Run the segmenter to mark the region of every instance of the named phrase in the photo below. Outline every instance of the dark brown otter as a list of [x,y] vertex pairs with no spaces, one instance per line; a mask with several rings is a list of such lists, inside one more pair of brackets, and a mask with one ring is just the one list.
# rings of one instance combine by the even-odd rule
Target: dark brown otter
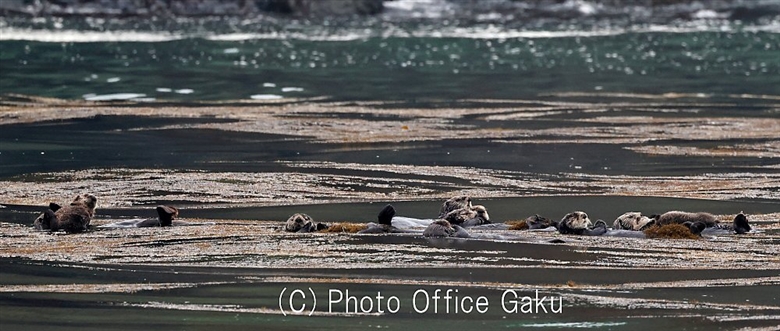
[[447,220],[440,219],[433,222],[424,230],[423,235],[425,237],[447,237],[470,238],[471,236],[466,230],[459,226],[450,224]]
[[544,229],[550,227],[550,226],[557,227],[557,222],[551,219],[536,214],[526,218],[525,221],[527,225],[528,229]]
[[660,225],[675,224],[683,224],[689,228],[693,234],[701,234],[709,229],[730,231],[740,235],[749,232],[751,229],[747,218],[743,213],[739,213],[734,219],[731,224],[722,224],[711,214],[703,212],[691,213],[692,212],[671,211],[660,215],[650,216],[656,219],[656,224]]
[[683,224],[687,222],[693,223],[700,222],[704,223],[708,227],[712,227],[719,223],[716,218],[711,214],[703,212],[698,212],[694,213],[690,212],[674,211],[669,211],[657,217],[656,224],[660,225],[675,224]]
[[70,205],[61,207],[55,203],[50,203],[49,208],[33,222],[36,229],[43,230],[56,231],[63,230],[67,233],[76,233],[83,232],[88,230],[91,219],[94,215],[97,200],[95,196],[90,194],[77,195]]

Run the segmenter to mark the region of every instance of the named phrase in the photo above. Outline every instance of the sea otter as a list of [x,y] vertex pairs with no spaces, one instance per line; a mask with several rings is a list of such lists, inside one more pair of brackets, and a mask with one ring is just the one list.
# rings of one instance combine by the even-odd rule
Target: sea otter
[[454,225],[460,225],[464,227],[475,226],[479,225],[490,224],[489,216],[485,207],[481,205],[476,205],[472,207],[466,207],[454,210],[441,217]]
[[593,224],[586,213],[581,211],[574,211],[576,212],[569,213],[564,216],[558,224],[558,231],[562,234],[570,234],[594,236],[600,236],[607,232],[606,222],[599,220],[594,224]]
[[102,229],[121,228],[159,227],[180,226],[207,225],[213,225],[213,222],[199,223],[193,223],[176,220],[175,219],[179,214],[179,209],[171,206],[160,205],[155,208],[158,215],[158,218],[137,219],[133,219],[116,222],[99,226],[97,227]]
[[433,222],[424,230],[423,235],[425,237],[450,237],[467,238],[471,237],[469,233],[464,229],[457,225],[453,225],[449,222],[442,219],[440,219]]
[[443,218],[449,213],[456,210],[465,208],[469,210],[473,208],[470,197],[466,196],[456,196],[449,199],[442,204],[438,218]]
[[62,207],[55,203],[50,203],[49,208],[34,221],[34,227],[39,230],[46,230],[53,231],[63,230],[67,233],[77,233],[87,231],[92,217],[94,216],[97,199],[93,194],[83,194],[75,197],[73,201],[68,205]]
[[676,223],[679,224],[683,224],[687,222],[693,223],[698,222],[702,222],[708,227],[714,226],[719,223],[716,218],[712,214],[703,212],[698,212],[694,213],[690,212],[674,211],[670,211],[656,217],[656,223],[659,225],[663,225]]
[[533,230],[544,229],[551,227],[557,227],[557,222],[551,219],[536,214],[531,216],[530,216],[525,219],[526,224],[529,230]]
[[734,219],[731,224],[722,224],[711,214],[703,212],[696,212],[696,213],[677,211],[671,211],[660,215],[653,215],[656,219],[655,223],[659,225],[674,224],[682,224],[690,228],[692,233],[697,234],[701,233],[706,234],[707,232],[714,233],[723,232],[741,234],[748,233],[751,229],[747,218],[743,213],[739,213]]
[[320,231],[328,228],[328,226],[322,223],[315,223],[309,215],[301,213],[296,213],[289,217],[286,223],[285,227],[285,231],[290,232],[298,232],[303,233]]
[[639,212],[626,212],[618,217],[613,223],[613,229],[618,230],[628,230],[641,231],[654,224],[656,220],[643,215]]

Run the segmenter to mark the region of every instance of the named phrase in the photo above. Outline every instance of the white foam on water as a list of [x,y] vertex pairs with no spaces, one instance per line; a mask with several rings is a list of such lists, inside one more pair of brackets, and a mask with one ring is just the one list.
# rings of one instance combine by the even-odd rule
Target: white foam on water
[[280,90],[282,90],[282,92],[300,92],[304,91],[304,89],[299,87],[284,87]]
[[118,77],[112,77],[107,79],[106,80],[107,83],[113,83],[118,82],[122,79]]
[[171,88],[156,88],[157,93],[158,92],[165,93],[169,93],[173,91]]
[[182,35],[175,35],[164,32],[142,32],[125,30],[115,31],[89,31],[32,29],[8,27],[4,27],[0,29],[0,40],[20,40],[57,43],[68,42],[78,43],[99,42],[163,42],[175,40],[184,39]]
[[[202,38],[207,40],[218,41],[277,40],[340,41],[349,41],[372,38],[460,38],[475,39],[546,38],[595,37],[610,36],[634,33],[683,33],[706,32],[736,32],[740,31],[755,32],[780,33],[780,21],[776,20],[756,25],[742,25],[720,20],[713,21],[711,12],[704,10],[696,14],[703,18],[680,24],[646,24],[627,27],[602,27],[591,29],[551,30],[508,29],[498,25],[483,25],[468,27],[446,27],[432,28],[426,25],[416,29],[401,29],[392,25],[380,30],[367,28],[347,29],[331,33],[287,31],[261,32],[245,32],[221,34],[198,33],[194,34],[173,33],[160,31],[152,32],[144,32],[127,30],[105,31],[91,31],[35,29],[0,26],[0,40],[21,40],[58,43],[67,42],[79,43],[94,42],[165,42],[177,40]],[[223,54],[235,54],[241,51],[237,48],[228,48],[223,50]],[[589,11],[588,5],[583,5],[584,10]]]
[[100,101],[123,100],[128,100],[147,97],[145,94],[135,93],[115,93],[113,94],[103,94],[105,95],[87,94],[83,95],[83,98],[88,101]]
[[599,328],[606,327],[621,326],[627,324],[624,322],[562,322],[558,323],[547,323],[525,324],[520,325],[524,327],[547,328]]
[[263,84],[263,87],[267,87],[271,88],[276,87],[276,84],[275,83],[271,83],[267,82]]
[[194,93],[194,90],[192,89],[185,88],[183,89],[178,89],[174,91],[175,93],[182,94],[190,94]]
[[225,54],[235,54],[239,53],[239,49],[237,48],[226,48],[228,49],[224,49],[223,52]]
[[347,31],[336,34],[318,34],[295,32],[244,33],[217,34],[204,36],[203,39],[214,41],[235,41],[258,40],[268,39],[269,40],[283,40],[288,39],[314,41],[350,41],[368,38],[372,36],[370,32],[362,30],[359,32]]
[[282,99],[283,97],[279,95],[269,94],[256,94],[258,95],[254,95],[250,96],[251,99],[258,100],[269,100]]

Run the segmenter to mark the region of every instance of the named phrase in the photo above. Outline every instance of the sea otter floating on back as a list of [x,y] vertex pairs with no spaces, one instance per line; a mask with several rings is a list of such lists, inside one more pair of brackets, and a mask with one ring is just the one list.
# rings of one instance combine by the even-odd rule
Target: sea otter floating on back
[[470,238],[471,236],[467,231],[460,226],[456,225],[453,225],[446,220],[440,219],[433,222],[424,230],[423,235],[425,237],[451,237],[466,238]]
[[655,219],[643,215],[639,212],[626,212],[614,220],[613,225],[613,229],[628,230],[641,231],[656,223]]
[[471,207],[466,207],[454,210],[444,215],[443,219],[454,225],[459,225],[465,227],[475,226],[487,224],[490,224],[489,215],[485,207],[481,205],[475,205]]
[[710,232],[719,232],[741,234],[748,233],[751,229],[747,217],[742,213],[738,214],[734,219],[732,224],[722,224],[711,214],[703,212],[694,212],[670,211],[660,215],[645,216],[638,212],[627,212],[617,218],[613,224],[613,229],[643,231],[649,229],[654,226],[663,226],[673,224],[680,224],[685,226],[694,234],[698,234]]
[[696,212],[696,213],[677,211],[670,211],[655,217],[657,224],[662,226],[669,224],[682,224],[690,228],[693,233],[697,234],[705,231],[711,229],[716,231],[719,230],[737,234],[744,234],[751,230],[747,217],[741,212],[733,219],[732,224],[722,224],[711,214],[703,212]]
[[163,205],[158,205],[155,209],[158,215],[158,218],[134,219],[126,220],[102,225],[97,227],[103,229],[130,228],[155,227],[188,226],[205,225],[214,225],[214,222],[194,223],[177,220],[176,219],[179,215],[179,209],[175,207]]
[[48,230],[52,232],[63,230],[67,233],[77,233],[87,231],[91,220],[95,213],[97,198],[91,194],[82,194],[75,197],[69,205],[61,206],[55,203],[50,203],[48,209],[33,222],[34,227],[39,230]]
[[575,211],[565,215],[557,225],[559,233],[564,234],[570,234],[594,236],[599,236],[605,234],[607,231],[607,227],[605,222],[599,219],[595,224],[591,221],[586,213],[581,211]]
[[309,215],[301,213],[296,213],[291,216],[287,219],[285,226],[285,231],[290,232],[298,232],[303,233],[320,231],[328,228],[328,226],[322,223],[315,223],[313,219]]

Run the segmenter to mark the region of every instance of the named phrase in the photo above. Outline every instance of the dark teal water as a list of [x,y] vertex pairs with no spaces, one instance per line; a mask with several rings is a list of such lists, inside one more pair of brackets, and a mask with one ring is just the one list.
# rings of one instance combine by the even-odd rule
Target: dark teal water
[[[780,95],[780,23],[772,16],[758,20],[600,20],[581,22],[500,20],[492,22],[369,18],[343,22],[310,22],[294,20],[186,19],[168,20],[0,18],[0,94],[15,93],[71,99],[122,99],[193,102],[197,101],[287,97],[325,97],[339,100],[404,101],[435,111],[457,98],[554,99],[550,94],[571,92],[652,94],[691,93],[679,109],[716,117],[777,117],[775,106],[755,97],[732,107],[705,107],[697,105],[738,94]],[[506,316],[494,308],[489,315],[420,316],[406,310],[399,315],[376,317],[283,317],[278,315],[133,307],[149,302],[195,303],[275,309],[275,299],[281,288],[298,283],[253,283],[244,276],[383,277],[389,279],[520,282],[529,286],[573,282],[606,286],[630,277],[643,281],[777,276],[777,270],[682,270],[521,269],[425,269],[337,270],[315,269],[276,270],[127,266],[91,270],[82,266],[4,258],[0,260],[0,285],[40,284],[232,281],[223,285],[133,293],[85,293],[10,292],[0,295],[0,323],[13,329],[148,329],[153,326],[208,330],[227,325],[235,329],[429,329],[566,328],[555,323],[593,322],[596,329],[654,330],[659,329],[703,329],[774,326],[773,320],[717,323],[687,311],[609,308],[569,303],[563,316]],[[310,141],[289,141],[282,135],[192,130],[130,131],[134,127],[155,127],[174,123],[173,119],[124,116],[99,116],[81,120],[9,125],[0,128],[0,179],[19,178],[37,172],[120,167],[262,172],[279,171],[275,161],[317,161],[443,165],[528,171],[547,175],[571,171],[571,160],[589,160],[581,171],[586,173],[660,176],[739,172],[777,164],[776,158],[648,156],[607,144],[506,145],[484,140],[448,140],[432,143],[398,143],[399,151],[364,149],[348,144],[320,144]],[[600,196],[582,197],[482,199],[495,219],[526,217],[526,211],[556,216],[573,209],[587,209],[593,218],[613,219],[625,210],[642,209],[653,213],[671,209],[706,210],[715,213],[761,213],[778,211],[775,201],[721,201]],[[324,221],[374,219],[378,204],[361,204],[193,209],[187,217],[252,219],[258,216],[282,220],[294,212],[307,212]],[[681,299],[718,295],[717,301],[737,303],[747,298],[760,305],[776,305],[777,284],[748,287],[649,289],[630,294],[647,298]],[[0,211],[0,221],[30,224],[40,207],[10,206]],[[427,215],[438,210],[438,201],[392,202],[406,215]],[[378,289],[409,298],[410,286],[353,284],[349,286],[362,296]],[[578,126],[564,115],[554,121],[509,123],[531,130],[544,126]],[[139,214],[144,206],[101,210],[98,217],[124,217]],[[507,243],[469,242],[458,249],[510,250]],[[475,295],[495,295],[494,289],[462,287],[462,291]],[[372,237],[359,243],[388,240],[414,241],[418,238]],[[220,119],[176,119],[175,123],[216,122]],[[583,250],[577,258],[597,259],[600,255]],[[457,107],[485,107],[486,103],[458,103]],[[344,284],[315,284],[318,290]],[[651,105],[646,106],[660,114],[665,106]],[[518,255],[535,254],[514,247]],[[423,99],[442,99],[441,103],[429,103]],[[774,167],[755,171],[775,172]]]
[[695,93],[710,95],[747,94],[777,94],[780,81],[780,28],[777,21],[745,22],[704,20],[653,24],[616,23],[539,25],[431,22],[396,23],[373,20],[340,23],[283,21],[183,20],[179,22],[117,21],[98,23],[76,19],[60,21],[6,19],[0,26],[0,93],[18,93],[76,99],[122,93],[160,100],[217,100],[275,96],[294,97],[328,97],[351,100],[392,100],[486,98],[518,99],[560,92]]

